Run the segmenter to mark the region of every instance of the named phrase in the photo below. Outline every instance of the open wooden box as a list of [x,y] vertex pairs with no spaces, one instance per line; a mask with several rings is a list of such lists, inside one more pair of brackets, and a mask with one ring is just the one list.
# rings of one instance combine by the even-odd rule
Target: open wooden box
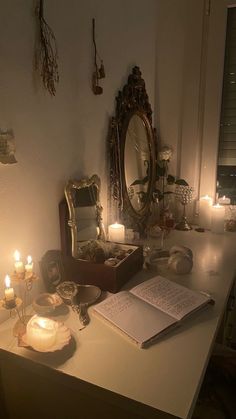
[[141,246],[125,245],[120,245],[122,249],[132,251],[115,266],[110,266],[103,263],[94,263],[86,260],[74,259],[73,262],[67,258],[64,259],[65,270],[72,280],[79,283],[96,285],[102,289],[115,293],[136,273],[143,267],[143,252]]
[[68,226],[68,208],[64,199],[60,204],[61,243],[62,250],[49,250],[43,257],[41,263],[41,269],[43,278],[48,291],[54,292],[59,282],[66,281],[73,281],[82,284],[91,284],[113,293],[117,292],[127,281],[143,267],[143,250],[142,246],[137,246],[129,244],[119,244],[119,246],[126,251],[130,250],[130,253],[115,266],[110,266],[103,263],[97,263],[79,259],[75,259],[71,254],[71,235]]

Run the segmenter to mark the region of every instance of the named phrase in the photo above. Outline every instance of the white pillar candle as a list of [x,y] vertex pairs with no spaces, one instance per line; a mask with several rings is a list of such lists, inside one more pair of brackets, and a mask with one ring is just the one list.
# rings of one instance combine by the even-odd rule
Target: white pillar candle
[[225,208],[222,206],[218,204],[217,204],[213,206],[212,207],[212,217],[211,228],[212,232],[217,233],[223,233],[224,231],[224,224],[225,212]]
[[32,273],[33,271],[33,266],[32,257],[29,255],[27,258],[27,264],[25,266],[25,271],[28,273]]
[[108,226],[108,235],[109,241],[114,242],[124,242],[125,234],[125,229],[124,225],[116,223]]
[[27,343],[35,349],[40,351],[49,349],[55,342],[57,333],[58,325],[54,320],[34,315],[27,324],[26,332],[27,338]]
[[14,289],[11,287],[11,283],[10,278],[7,274],[5,278],[5,287],[6,285],[5,292],[5,300],[8,302],[13,301],[15,297],[14,293]]
[[14,265],[15,267],[15,272],[18,273],[23,273],[25,269],[23,263],[20,259],[20,255],[19,251],[16,250],[14,253],[14,257],[15,261]]
[[199,203],[199,223],[200,227],[202,227],[206,229],[210,229],[211,227],[211,212],[212,202],[213,202],[212,198],[207,195],[201,197]]
[[229,198],[225,196],[222,197],[221,196],[218,200],[218,203],[222,205],[230,205],[231,201],[230,198]]

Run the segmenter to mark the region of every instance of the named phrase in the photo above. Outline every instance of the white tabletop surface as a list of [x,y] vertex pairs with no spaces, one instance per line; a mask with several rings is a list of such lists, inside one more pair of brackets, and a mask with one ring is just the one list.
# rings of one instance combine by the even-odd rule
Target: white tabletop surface
[[[12,328],[16,320],[10,319],[0,325],[0,348],[56,369],[68,375],[92,384],[153,408],[180,418],[190,418],[220,323],[234,279],[236,263],[235,233],[226,233],[222,235],[192,232],[172,232],[164,244],[167,249],[176,244],[186,245],[192,249],[194,256],[194,264],[192,272],[187,275],[175,275],[162,266],[159,272],[170,279],[193,289],[205,291],[211,294],[215,301],[215,305],[185,321],[178,330],[171,332],[158,342],[147,349],[140,349],[95,316],[90,308],[91,321],[88,327],[79,332],[80,325],[76,313],[70,312],[57,318],[63,321],[71,330],[75,347],[72,356],[66,356],[65,351],[50,355],[34,352],[30,349],[17,347],[16,339],[12,334]],[[129,283],[130,287],[143,280],[156,274],[148,271],[141,271]],[[108,393],[111,398],[113,393]]]

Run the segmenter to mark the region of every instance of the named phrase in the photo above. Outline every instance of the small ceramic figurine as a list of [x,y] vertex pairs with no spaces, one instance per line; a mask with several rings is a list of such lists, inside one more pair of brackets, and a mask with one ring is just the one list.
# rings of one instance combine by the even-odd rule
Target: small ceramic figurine
[[173,246],[170,250],[170,256],[168,260],[168,267],[174,272],[178,274],[186,274],[191,272],[193,265],[193,255],[192,250],[184,246]]

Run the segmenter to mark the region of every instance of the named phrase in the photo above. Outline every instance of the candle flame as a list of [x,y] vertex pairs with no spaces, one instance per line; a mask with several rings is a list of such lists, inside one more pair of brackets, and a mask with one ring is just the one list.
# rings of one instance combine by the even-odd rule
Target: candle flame
[[5,280],[5,284],[6,288],[10,288],[11,283],[9,275],[6,275]]
[[114,228],[119,228],[123,226],[117,222],[114,223],[114,225],[113,223],[111,227]]
[[20,260],[20,254],[18,250],[15,250],[14,254],[14,258],[16,262],[19,262]]
[[225,200],[226,198],[225,194],[222,199]]
[[32,258],[29,254],[29,256],[27,256],[27,264],[31,264],[32,262]]

